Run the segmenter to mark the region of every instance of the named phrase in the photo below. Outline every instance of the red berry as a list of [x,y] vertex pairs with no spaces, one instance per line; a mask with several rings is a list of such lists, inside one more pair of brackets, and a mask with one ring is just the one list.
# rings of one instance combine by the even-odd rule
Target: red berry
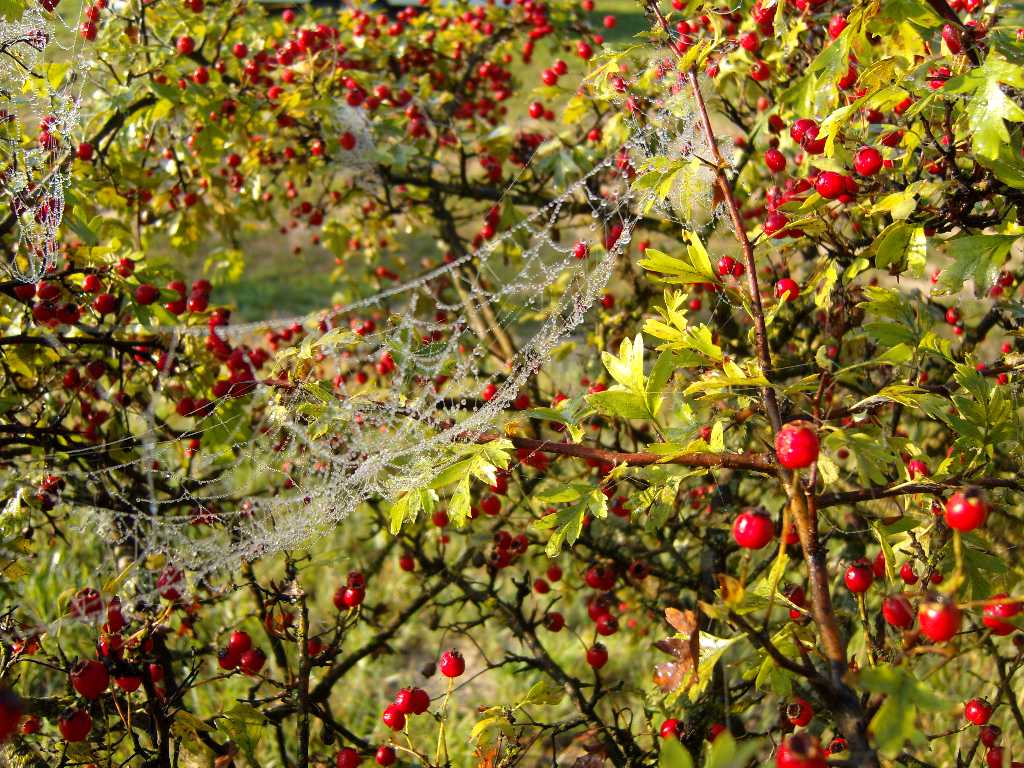
[[429,707],[429,696],[423,689],[417,688],[406,688],[399,691],[395,698],[394,705],[404,714],[423,714]]
[[959,31],[954,25],[947,23],[942,28],[941,32],[942,38],[950,52],[954,55],[961,53],[963,46]]
[[782,427],[776,436],[775,443],[776,454],[780,464],[787,469],[798,469],[810,466],[817,460],[820,448],[817,434],[813,428],[796,423],[791,423]]
[[565,625],[565,620],[563,615],[559,612],[555,611],[551,611],[544,616],[544,625],[547,630],[553,632],[559,632]]
[[1020,611],[1022,606],[1019,602],[1009,599],[1005,593],[997,593],[990,598],[991,602],[985,605],[983,609],[983,624],[998,636],[1005,636],[1016,630],[1016,626],[1005,620],[1016,616]]
[[844,580],[847,587],[852,593],[862,593],[867,591],[870,587],[873,581],[873,574],[871,565],[864,559],[860,559],[849,566],[844,575]]
[[194,39],[186,35],[178,38],[176,42],[176,48],[179,53],[183,55],[191,54],[195,49]]
[[983,745],[988,748],[995,746],[1001,736],[1001,730],[998,726],[990,725],[985,725],[979,729],[979,737]]
[[262,668],[266,661],[266,656],[263,651],[257,648],[252,648],[240,656],[239,667],[244,674],[251,675],[256,675]]
[[842,175],[836,172],[830,171],[824,171],[820,173],[815,181],[815,190],[823,197],[831,200],[837,198],[844,193],[846,186]]
[[42,724],[41,719],[35,715],[30,715],[21,723],[20,732],[24,735],[29,735],[37,733],[41,730]]
[[239,656],[249,650],[252,646],[251,637],[247,632],[240,630],[235,630],[230,635],[227,648]]
[[945,598],[938,598],[926,601],[919,607],[918,618],[922,633],[934,642],[945,642],[954,636],[959,630],[962,618],[961,613],[955,604]]
[[391,766],[396,762],[397,758],[396,752],[394,748],[388,745],[381,745],[377,750],[375,754],[375,760],[378,765],[383,766]]
[[789,302],[796,300],[800,294],[800,289],[798,284],[792,278],[782,278],[776,283],[775,290],[775,296],[780,299]]
[[85,740],[92,728],[92,721],[88,712],[82,708],[73,710],[67,710],[61,714],[58,720],[58,728],[65,741],[72,742],[79,742]]
[[750,75],[755,81],[762,82],[767,81],[771,76],[771,69],[767,62],[759,60],[752,65]]
[[777,211],[771,211],[768,215],[763,223],[762,228],[765,234],[771,236],[783,236],[780,234],[785,228],[789,222],[788,218],[782,213]]
[[839,37],[843,30],[847,27],[848,23],[846,19],[843,15],[837,13],[830,19],[828,27],[830,38],[834,40]]
[[906,596],[902,594],[897,594],[885,598],[882,608],[884,620],[892,626],[902,629],[908,629],[913,626],[914,619],[912,606]]
[[461,653],[454,648],[443,653],[440,659],[439,666],[441,672],[445,677],[454,678],[461,676],[465,670],[465,660]]
[[137,287],[134,294],[136,302],[141,305],[149,305],[154,303],[159,297],[159,289],[152,285],[143,283]]
[[865,177],[870,177],[876,174],[882,166],[883,159],[879,151],[873,147],[865,146],[858,150],[854,158],[854,167],[858,174]]
[[917,583],[918,577],[912,564],[909,561],[902,564],[899,573],[900,577],[904,582],[905,584],[910,585]]
[[662,739],[669,739],[678,738],[683,731],[683,723],[675,718],[669,718],[664,721],[660,727],[659,734]]
[[970,723],[980,726],[987,724],[991,716],[993,707],[985,699],[977,698],[973,698],[966,702],[964,706],[964,716]]
[[405,726],[406,719],[400,708],[395,704],[391,704],[382,712],[382,720],[386,726],[392,730],[398,731],[402,730]]
[[606,647],[600,643],[596,643],[586,650],[586,660],[589,666],[595,669],[600,669],[608,662],[608,652]]
[[733,523],[733,536],[739,546],[748,549],[759,549],[765,546],[775,537],[774,523],[765,515],[751,510],[747,510],[740,514]]
[[945,505],[945,520],[947,525],[957,531],[966,532],[972,531],[984,524],[988,513],[988,506],[983,495],[978,490],[970,489],[965,492],[957,492],[950,496]]
[[108,293],[101,293],[94,298],[92,304],[93,309],[100,315],[112,314],[116,309],[117,305],[117,301],[115,297]]
[[769,148],[764,155],[764,160],[767,167],[773,172],[778,173],[785,169],[786,165],[786,157],[782,152],[775,148]]
[[826,768],[827,764],[825,751],[823,751],[817,738],[806,733],[801,732],[785,739],[778,749],[776,755],[776,768]]
[[345,747],[340,750],[336,757],[336,768],[357,768],[361,761],[358,753],[353,747]]
[[595,623],[597,634],[604,636],[609,636],[614,634],[618,631],[619,627],[617,619],[610,614],[605,613],[599,616]]
[[[17,729],[23,713],[23,706],[18,696],[9,690],[3,689],[0,693],[0,742],[6,741],[14,734]],[[22,733],[32,733],[38,730],[38,718],[36,718],[37,727],[30,731],[30,722],[33,718],[29,718],[22,727]]]
[[122,690],[128,693],[132,693],[140,688],[143,682],[141,677],[137,675],[127,675],[114,678],[116,685]]
[[86,699],[93,700],[99,697],[107,688],[109,684],[109,674],[106,668],[101,662],[94,660],[79,660],[71,669],[70,674],[72,685],[76,691]]
[[225,671],[230,671],[236,669],[239,665],[241,658],[241,654],[232,650],[228,647],[220,650],[218,654],[218,666]]
[[808,725],[814,714],[814,710],[810,703],[800,697],[786,707],[786,716],[790,723],[795,726],[802,727]]

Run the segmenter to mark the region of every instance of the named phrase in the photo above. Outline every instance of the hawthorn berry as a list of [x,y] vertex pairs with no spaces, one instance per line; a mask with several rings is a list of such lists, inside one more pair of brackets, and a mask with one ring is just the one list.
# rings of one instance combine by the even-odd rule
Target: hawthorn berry
[[794,422],[783,426],[776,435],[775,442],[776,455],[780,464],[787,469],[798,469],[808,467],[817,461],[820,447],[817,435],[813,428],[802,423]]
[[239,657],[252,647],[252,643],[250,635],[246,632],[242,630],[235,630],[230,634],[227,646],[228,650],[238,655]]
[[[17,730],[23,714],[23,705],[19,697],[9,690],[3,688],[0,692],[0,743],[7,741]],[[35,731],[26,731],[28,719],[22,729],[23,733]],[[35,721],[38,725],[38,717]]]
[[786,716],[790,723],[798,727],[806,726],[811,720],[814,714],[813,706],[803,698],[798,698],[786,706]]
[[107,688],[109,684],[109,674],[106,668],[101,662],[94,660],[79,660],[71,669],[70,676],[73,688],[81,695],[88,700],[93,700],[99,697]]
[[682,722],[675,718],[669,718],[662,723],[659,729],[659,734],[662,739],[678,739],[683,732],[684,726]]
[[984,606],[982,622],[994,635],[1003,636],[1010,634],[1017,629],[1015,625],[1005,620],[1015,617],[1021,610],[1021,603],[1008,598],[1006,593],[998,593],[989,598],[990,602]]
[[552,632],[559,632],[565,625],[565,621],[564,617],[560,612],[554,611],[550,611],[545,616],[543,622],[546,629]]
[[993,709],[991,704],[984,699],[978,698],[974,698],[967,701],[964,706],[964,717],[971,723],[975,725],[982,726],[987,724],[991,716]]
[[80,742],[85,740],[92,728],[92,719],[88,712],[83,709],[64,710],[58,719],[58,728],[64,740],[70,742]]
[[854,157],[854,168],[859,175],[866,177],[874,176],[881,169],[883,160],[880,152],[873,147],[866,146],[859,149]]
[[831,200],[837,199],[847,189],[842,175],[836,172],[830,171],[822,171],[817,177],[815,181],[815,189],[821,197]]
[[801,732],[788,737],[780,744],[776,753],[776,768],[827,768],[826,755],[817,738],[805,732]]
[[596,643],[586,650],[586,660],[588,665],[594,669],[601,669],[607,662],[609,657],[607,649],[602,643]]
[[454,678],[461,676],[465,670],[465,660],[461,653],[455,649],[451,649],[444,652],[441,656],[439,664],[439,668],[441,672],[445,677]]
[[137,674],[130,674],[126,675],[122,675],[115,678],[115,682],[118,687],[119,688],[127,693],[131,693],[139,689],[143,683],[141,676]]
[[934,642],[944,642],[950,639],[959,631],[962,619],[960,610],[953,602],[946,598],[934,597],[923,602],[918,611],[918,620],[923,634]]
[[982,744],[988,748],[995,746],[1001,736],[1001,729],[997,726],[989,724],[982,726],[979,730],[979,738]]
[[384,724],[393,731],[401,731],[405,726],[406,718],[400,708],[395,704],[391,704],[384,709],[381,717]]
[[376,751],[375,756],[375,762],[381,766],[392,766],[397,760],[397,755],[395,749],[389,745],[380,745]]
[[353,747],[343,747],[338,753],[336,757],[336,768],[358,768],[361,761],[359,754]]
[[780,299],[789,302],[795,301],[800,296],[800,289],[798,284],[792,278],[782,278],[776,283],[775,290],[775,296]]
[[757,511],[747,509],[735,518],[732,530],[734,539],[739,546],[746,549],[760,549],[768,544],[775,536],[775,525],[768,516]]
[[988,514],[988,505],[982,493],[976,489],[969,489],[963,492],[958,491],[950,496],[945,505],[944,518],[947,525],[952,529],[963,532],[970,532],[984,524]]
[[914,622],[913,608],[905,595],[901,594],[897,594],[886,597],[883,602],[882,608],[883,616],[886,622],[892,626],[902,629],[908,629],[913,626]]
[[782,152],[775,148],[769,148],[764,155],[764,161],[767,167],[774,173],[778,173],[784,170],[786,166],[786,157]]
[[774,236],[782,237],[782,233],[785,229],[789,222],[788,218],[782,213],[778,211],[772,211],[767,216],[762,226],[764,233],[769,236],[776,237]]
[[252,648],[241,655],[239,662],[239,667],[244,674],[253,676],[259,673],[266,661],[266,656],[264,652],[258,648]]
[[873,573],[871,565],[863,558],[851,564],[847,569],[844,575],[844,581],[848,589],[855,594],[866,592],[870,587],[873,581]]

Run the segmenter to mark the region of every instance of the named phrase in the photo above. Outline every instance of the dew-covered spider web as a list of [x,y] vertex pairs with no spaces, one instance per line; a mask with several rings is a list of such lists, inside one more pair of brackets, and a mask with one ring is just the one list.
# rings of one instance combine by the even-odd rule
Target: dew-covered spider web
[[[307,544],[367,503],[391,503],[427,487],[444,470],[465,459],[473,447],[503,431],[525,394],[539,406],[537,375],[558,347],[574,337],[613,276],[634,260],[637,231],[657,227],[678,235],[679,225],[713,227],[722,215],[711,197],[714,174],[692,94],[669,60],[654,59],[631,78],[615,73],[616,88],[599,87],[608,108],[617,112],[619,141],[609,142],[538,208],[517,208],[512,219],[493,217],[497,232],[474,248],[469,233],[439,247],[432,267],[375,295],[308,315],[242,324],[209,324],[127,329],[126,338],[157,334],[171,349],[154,378],[152,398],[132,413],[132,437],[51,457],[95,491],[95,505],[86,516],[83,535],[98,536],[111,547],[110,565],[160,554],[175,571],[188,572],[191,587],[246,560]],[[331,119],[359,135],[360,158],[350,159],[354,184],[385,184],[372,158],[373,131],[358,111],[342,108]],[[181,409],[180,401],[190,360],[209,350],[225,363],[210,395]],[[505,190],[507,200],[536,171],[543,145]],[[439,507],[450,502],[451,488],[439,488]],[[140,575],[139,591],[155,588]],[[104,463],[82,461],[103,454]]]
[[15,231],[18,237],[16,252],[7,254],[6,269],[18,278],[30,281],[39,280],[56,261],[70,167],[74,154],[73,138],[77,135],[82,88],[87,76],[82,54],[83,36],[90,33],[91,21],[81,22],[84,4],[76,0],[30,0],[20,14],[14,16],[18,3],[5,5],[5,11],[14,17],[0,16],[0,189],[5,204],[0,226],[4,232]]

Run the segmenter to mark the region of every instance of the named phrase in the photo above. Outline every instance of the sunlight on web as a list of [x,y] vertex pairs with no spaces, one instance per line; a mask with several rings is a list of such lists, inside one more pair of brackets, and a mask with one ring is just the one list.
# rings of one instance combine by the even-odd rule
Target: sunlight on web
[[[367,503],[392,502],[408,492],[424,488],[485,436],[500,434],[524,393],[540,406],[536,374],[580,325],[618,267],[630,260],[629,247],[645,217],[668,223],[713,226],[721,214],[710,196],[714,176],[699,159],[709,156],[689,96],[670,67],[656,61],[635,80],[648,84],[647,109],[625,108],[614,88],[608,102],[624,115],[622,140],[552,195],[549,203],[508,225],[474,250],[448,244],[447,258],[421,275],[373,296],[311,315],[236,325],[148,328],[173,340],[148,410],[135,421],[130,442],[84,449],[129,457],[120,465],[86,474],[98,497],[114,501],[84,515],[83,535],[100,535],[112,544],[122,562],[160,554],[174,567],[193,574],[193,585],[244,560],[306,544]],[[188,418],[173,412],[179,364],[203,347],[220,355],[231,375],[216,382],[210,402],[196,402]],[[371,126],[357,113],[342,109],[334,117],[339,127],[356,132],[366,155],[351,162],[360,184],[375,184]],[[663,176],[675,191],[666,202],[632,184],[638,173],[654,171],[669,158]],[[261,338],[281,348],[272,366],[253,361]],[[226,446],[225,450],[193,450],[194,443]],[[451,491],[441,487],[439,505],[444,506]],[[536,157],[518,176],[527,179]],[[138,480],[119,484],[118,474]]]
[[73,159],[72,139],[77,132],[81,91],[85,78],[81,65],[81,37],[77,31],[83,4],[64,9],[69,15],[61,15],[60,0],[43,0],[24,9],[16,19],[0,18],[0,161],[4,170],[0,180],[0,186],[9,208],[0,225],[3,231],[18,231],[18,250],[6,263],[9,273],[27,282],[37,281],[55,262],[58,250],[58,231],[62,223],[70,163]]

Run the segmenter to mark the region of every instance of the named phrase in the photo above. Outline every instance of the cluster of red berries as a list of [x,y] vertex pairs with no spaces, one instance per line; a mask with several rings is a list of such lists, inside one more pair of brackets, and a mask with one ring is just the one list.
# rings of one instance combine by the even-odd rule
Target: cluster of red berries
[[337,589],[333,596],[333,604],[339,611],[355,609],[362,604],[365,598],[366,586],[365,576],[360,571],[351,571],[347,577],[346,585]]
[[229,671],[238,669],[245,674],[251,676],[258,675],[265,664],[267,657],[261,649],[253,646],[250,635],[242,630],[235,630],[230,635],[226,647],[220,650],[218,654],[218,664],[222,670]]

